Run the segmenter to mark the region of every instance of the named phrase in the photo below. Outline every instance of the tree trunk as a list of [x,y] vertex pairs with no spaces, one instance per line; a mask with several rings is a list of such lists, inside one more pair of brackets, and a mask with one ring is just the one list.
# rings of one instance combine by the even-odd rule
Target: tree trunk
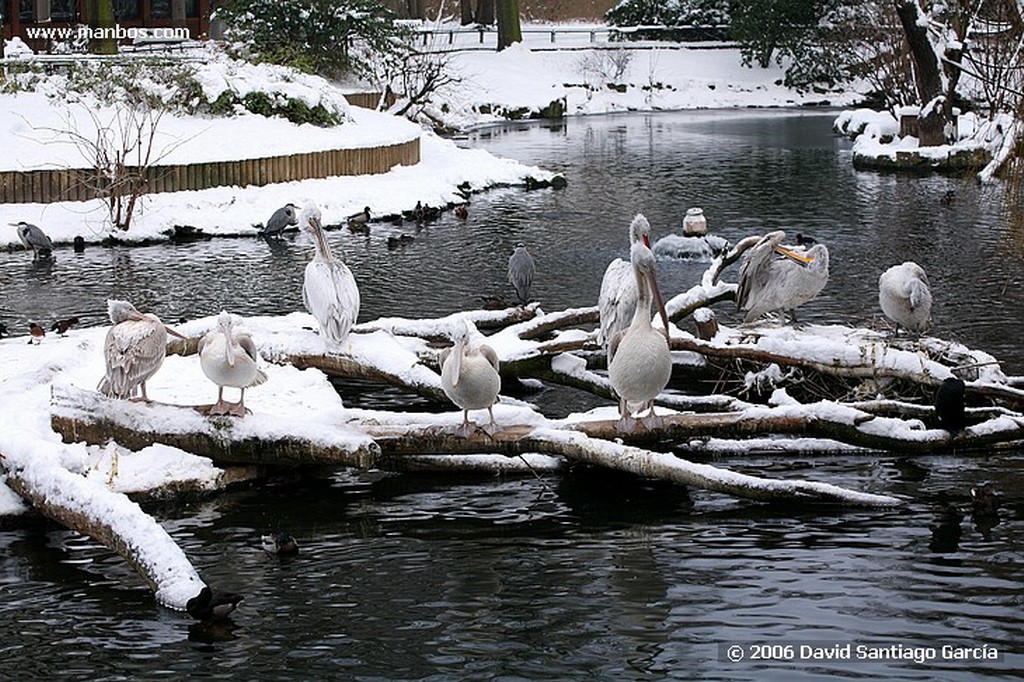
[[476,16],[477,23],[484,25],[492,25],[495,21],[495,0],[478,0]]
[[115,16],[113,11],[112,0],[88,0],[86,8],[88,13],[88,26],[94,31],[99,30],[103,32],[102,37],[91,39],[89,49],[92,54],[116,54],[118,50],[116,40],[114,36]]
[[171,13],[172,25],[173,27],[182,28],[186,27],[186,4],[185,0],[172,0],[171,5]]
[[518,0],[496,0],[498,37],[497,51],[500,51],[513,44],[522,41],[519,13],[519,5]]
[[422,0],[407,0],[407,11],[410,19],[424,19],[425,16],[423,4]]
[[916,0],[896,0],[895,8],[904,30],[914,67],[915,84],[922,107],[919,116],[919,145],[924,146],[936,146],[946,143],[945,126],[947,119],[947,107],[944,101],[942,74],[938,58],[928,35],[928,29]]
[[460,0],[461,20],[461,25],[464,26],[473,24],[475,20],[472,5],[472,0]]

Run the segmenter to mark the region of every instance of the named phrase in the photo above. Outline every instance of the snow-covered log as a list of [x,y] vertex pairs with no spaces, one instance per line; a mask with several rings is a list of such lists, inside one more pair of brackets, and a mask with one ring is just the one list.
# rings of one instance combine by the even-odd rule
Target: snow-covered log
[[25,433],[8,433],[0,435],[0,449],[3,453],[7,484],[45,516],[71,529],[88,536],[120,555],[135,569],[154,593],[158,602],[172,609],[184,610],[187,601],[198,594],[205,585],[184,553],[157,522],[123,494],[111,491],[95,481],[68,470],[62,460],[62,448],[82,448],[78,444],[66,446],[41,440]]
[[262,414],[258,420],[205,416],[192,408],[154,403],[136,403],[107,398],[95,392],[68,386],[54,385],[51,399],[51,425],[65,441],[104,444],[112,440],[129,449],[136,450],[159,443],[211,458],[218,465],[250,464],[278,466],[315,465],[344,465],[365,468],[374,467],[380,450],[372,439],[354,428],[344,425],[329,427],[319,423],[308,423],[293,419],[280,419]]

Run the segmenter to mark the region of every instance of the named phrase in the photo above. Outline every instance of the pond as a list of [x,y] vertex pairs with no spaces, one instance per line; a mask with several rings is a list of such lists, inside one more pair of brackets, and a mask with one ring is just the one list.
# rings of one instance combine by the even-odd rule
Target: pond
[[[802,477],[914,500],[905,510],[846,512],[757,505],[630,477],[580,470],[541,479],[341,472],[326,480],[237,492],[154,512],[210,583],[246,595],[230,625],[209,630],[159,606],[124,562],[89,540],[43,523],[13,523],[0,530],[0,624],[6,669],[31,677],[57,674],[76,679],[215,677],[222,679],[720,679],[737,680],[842,678],[927,679],[997,678],[1023,669],[1021,453],[926,457],[779,457],[751,452],[717,459],[718,466],[773,477]],[[503,189],[474,196],[465,224],[448,214],[428,225],[375,226],[370,236],[332,232],[361,285],[364,320],[383,315],[426,316],[479,306],[481,296],[514,297],[505,279],[506,257],[520,240],[531,247],[539,268],[533,296],[548,310],[594,303],[606,263],[626,253],[626,226],[638,210],[649,217],[656,237],[677,228],[687,206],[702,205],[712,231],[733,240],[777,228],[811,235],[831,248],[831,277],[826,291],[799,311],[801,322],[878,323],[877,277],[887,266],[913,258],[928,271],[934,297],[934,332],[992,352],[1012,374],[1024,371],[1017,319],[1024,308],[1017,277],[1022,253],[1002,214],[1002,187],[937,176],[907,177],[853,171],[848,143],[830,134],[831,112],[801,110],[663,113],[575,119],[556,124],[518,124],[478,131],[460,142],[565,173],[570,183],[563,191]],[[301,277],[311,249],[303,240],[222,239],[164,247],[59,249],[54,265],[33,264],[25,253],[0,254],[0,320],[12,328],[76,314],[88,325],[104,324],[104,299],[122,295],[169,321],[230,309],[244,315],[301,310]],[[755,644],[829,647],[848,643],[890,652],[886,661],[852,651],[853,661],[749,661]],[[970,517],[969,489],[988,479],[1005,497],[998,523]],[[661,260],[658,269],[663,291],[675,294],[694,284],[706,264]],[[268,556],[259,549],[259,535],[280,527],[298,537],[302,551],[290,561]],[[969,647],[998,659],[965,661],[944,658],[942,646]],[[564,413],[574,406],[564,392],[550,392],[545,409]],[[404,232],[415,239],[390,250],[386,238]],[[743,646],[744,661],[728,661],[730,645]],[[724,321],[736,321],[730,305],[716,308]],[[935,652],[935,660],[913,661],[914,651]]]

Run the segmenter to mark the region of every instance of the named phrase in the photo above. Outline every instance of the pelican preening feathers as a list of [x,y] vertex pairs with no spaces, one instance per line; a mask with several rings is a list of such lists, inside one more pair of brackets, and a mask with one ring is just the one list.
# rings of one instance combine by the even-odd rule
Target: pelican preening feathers
[[763,237],[747,250],[741,267],[736,298],[737,309],[745,314],[745,321],[750,322],[767,313],[778,311],[791,311],[814,298],[824,287],[828,280],[829,270],[829,255],[826,245],[816,244],[805,251],[797,251],[781,244],[786,234],[782,231],[773,231]]
[[181,334],[167,327],[153,314],[143,314],[127,301],[109,299],[108,304],[108,313],[113,325],[107,333],[104,346],[104,354],[106,365],[106,374],[97,389],[106,396],[121,399],[135,399],[136,390],[141,390],[141,399],[148,402],[145,382],[152,377],[163,363],[166,353],[167,333],[183,338]]
[[[244,398],[244,389],[263,383],[267,378],[266,374],[257,367],[258,352],[249,334],[241,331],[235,331],[233,318],[228,312],[222,311],[218,317],[218,325],[216,329],[209,332],[199,342],[198,349],[202,369],[205,375],[218,386],[218,396],[217,403],[211,406],[208,413],[212,415],[223,415],[228,414],[241,417],[245,415]],[[223,398],[223,390],[226,386],[240,389],[240,397],[237,403],[226,402]]]
[[445,350],[440,354],[442,388],[449,399],[463,410],[463,422],[459,430],[460,435],[468,436],[474,427],[469,422],[468,411],[472,409],[488,409],[489,423],[483,429],[491,434],[496,428],[492,408],[497,399],[501,385],[498,356],[492,348],[485,344],[475,344],[470,342],[470,329],[467,322],[456,328],[453,347]]
[[313,238],[316,250],[314,257],[306,267],[303,288],[303,303],[307,310],[318,322],[321,335],[329,350],[337,352],[341,350],[358,316],[360,305],[360,297],[357,284],[350,270],[343,261],[333,256],[322,227],[320,210],[313,202],[306,204],[299,218],[300,228],[307,231]]
[[879,304],[884,314],[896,324],[897,332],[900,326],[917,333],[924,333],[929,328],[932,298],[927,277],[923,269],[911,260],[889,268],[879,277]]
[[[648,245],[647,233],[649,225],[644,217],[638,213],[631,225],[629,234],[640,236],[631,245],[631,267],[637,298],[629,327],[615,332],[608,341],[609,379],[620,400],[620,414],[624,428],[629,429],[636,425],[627,421],[631,414],[633,405],[638,405],[640,410],[649,409],[651,419],[655,419],[654,400],[671,379],[672,364],[668,341],[668,318],[657,282],[655,258]],[[655,330],[651,323],[651,304],[656,305],[664,326],[664,331]],[[647,229],[637,229],[638,225]]]

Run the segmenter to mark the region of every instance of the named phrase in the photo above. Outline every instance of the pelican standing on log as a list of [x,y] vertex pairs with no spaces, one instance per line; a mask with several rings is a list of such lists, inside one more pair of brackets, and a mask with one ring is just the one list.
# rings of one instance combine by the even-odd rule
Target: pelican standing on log
[[[209,332],[199,342],[198,349],[202,369],[205,375],[218,386],[218,402],[209,408],[208,415],[231,415],[245,417],[244,392],[246,388],[258,385],[266,381],[267,375],[257,367],[258,354],[254,342],[248,333],[234,331],[234,322],[230,313],[222,311],[218,317],[218,325],[216,329]],[[235,404],[223,400],[223,390],[227,385],[241,390],[239,401]]]
[[[634,313],[629,327],[616,333],[610,340],[608,349],[610,382],[620,400],[620,428],[628,431],[635,428],[635,422],[629,422],[632,405],[639,405],[639,411],[649,408],[652,427],[658,421],[654,409],[654,400],[671,379],[672,365],[668,339],[668,317],[657,283],[655,258],[645,239],[641,238],[633,243],[631,250],[631,263],[637,297]],[[664,331],[657,331],[651,324],[651,304],[656,305],[664,326]],[[646,221],[639,213],[633,222]]]
[[901,325],[909,330],[919,333],[926,331],[930,324],[930,315],[932,300],[927,277],[924,271],[918,264],[909,261],[889,268],[879,277],[879,304],[884,314],[895,323],[897,333]]
[[508,261],[508,279],[515,290],[518,298],[523,306],[527,305],[530,300],[530,290],[536,270],[534,260],[523,243],[518,243]]
[[766,313],[777,311],[791,311],[814,298],[824,287],[828,280],[829,270],[829,255],[826,245],[816,244],[802,253],[781,245],[786,233],[782,231],[773,231],[754,243],[745,256],[740,272],[736,297],[737,309],[745,314],[745,322],[749,322]]
[[167,327],[154,314],[143,314],[127,301],[109,299],[108,304],[108,313],[113,325],[107,333],[104,346],[104,354],[106,366],[106,374],[97,388],[105,396],[122,399],[133,399],[137,389],[141,389],[141,400],[149,402],[146,390],[146,381],[152,377],[161,366],[165,358],[168,333],[180,338],[184,338],[181,334]]
[[320,209],[310,201],[304,208],[299,218],[300,228],[307,230],[313,238],[317,253],[306,267],[303,288],[303,302],[306,309],[319,322],[320,332],[329,350],[339,352],[346,341],[359,313],[360,297],[357,284],[351,271],[342,260],[334,258],[322,227]]
[[53,244],[49,237],[36,225],[21,221],[17,223],[10,223],[10,225],[16,227],[18,236],[25,248],[33,251],[33,260],[40,258],[52,258]]
[[463,410],[463,422],[458,431],[461,436],[468,437],[473,428],[469,421],[468,411],[472,409],[487,409],[490,417],[488,425],[483,429],[492,435],[497,429],[493,414],[493,405],[497,400],[501,385],[498,356],[492,348],[485,344],[471,344],[469,339],[470,331],[467,323],[455,332],[453,348],[446,349],[440,354],[442,388],[450,400]]
[[[628,326],[633,317],[637,304],[638,292],[632,264],[617,258],[608,265],[603,277],[598,302],[600,320],[597,341],[601,346],[607,349],[611,338]],[[649,249],[650,224],[642,214],[636,214],[629,227],[630,247],[640,242]]]

